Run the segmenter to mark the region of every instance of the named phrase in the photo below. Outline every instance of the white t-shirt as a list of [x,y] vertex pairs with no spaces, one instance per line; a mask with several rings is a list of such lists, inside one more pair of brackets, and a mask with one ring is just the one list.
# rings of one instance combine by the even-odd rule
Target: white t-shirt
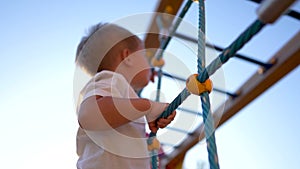
[[[145,117],[141,118],[116,128],[103,131],[87,131],[80,128],[78,129],[77,138],[77,153],[79,157],[77,164],[77,169],[150,169],[150,160],[147,147],[145,132]],[[109,71],[102,71],[94,76],[81,91],[81,95],[78,106],[86,99],[91,96],[97,95],[104,96],[109,96],[123,98],[138,98],[138,97],[127,81],[122,75]]]

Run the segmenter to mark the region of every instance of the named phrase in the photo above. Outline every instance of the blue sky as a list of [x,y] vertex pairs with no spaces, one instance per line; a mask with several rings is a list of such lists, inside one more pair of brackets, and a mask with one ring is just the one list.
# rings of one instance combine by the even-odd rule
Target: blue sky
[[[110,22],[131,15],[154,11],[157,1],[136,1],[126,2],[117,0],[113,2],[91,0],[85,1],[57,0],[47,1],[26,0],[18,2],[8,1],[0,1],[2,9],[0,13],[2,24],[1,28],[0,55],[2,60],[0,64],[1,90],[1,103],[0,112],[2,116],[0,123],[2,130],[0,147],[1,151],[2,167],[10,169],[64,168],[75,168],[77,158],[75,148],[75,140],[77,125],[73,95],[74,59],[76,46],[88,27],[93,24],[102,21]],[[300,154],[299,140],[300,116],[297,104],[300,99],[299,79],[300,71],[299,66],[284,78],[247,106],[238,114],[221,127],[216,133],[218,150],[221,168],[227,169],[250,168],[262,169],[269,168],[276,169],[285,168],[296,169]],[[256,17],[255,12],[257,5],[251,2],[234,0],[227,2],[212,0],[206,2],[207,36],[210,41],[220,46],[226,46],[244,30]],[[239,52],[266,62],[275,52],[299,30],[299,21],[286,17],[282,17],[275,24],[268,26]],[[232,58],[223,68],[226,90],[235,91],[251,75],[259,68],[255,65]],[[194,3],[184,20],[195,26],[197,25],[197,5]],[[201,158],[206,155],[195,147],[189,154],[190,163],[195,165],[195,159]],[[186,55],[182,51],[174,49],[177,55]],[[300,11],[300,5],[298,1],[294,8]],[[172,45],[168,50],[173,51]],[[173,64],[171,59],[168,64]]]

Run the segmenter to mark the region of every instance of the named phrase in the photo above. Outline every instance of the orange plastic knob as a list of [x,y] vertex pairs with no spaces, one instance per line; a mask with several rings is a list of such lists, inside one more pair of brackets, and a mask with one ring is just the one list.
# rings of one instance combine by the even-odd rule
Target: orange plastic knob
[[186,87],[189,92],[193,94],[198,95],[202,94],[204,92],[209,92],[209,93],[211,92],[213,87],[212,82],[210,79],[208,79],[203,83],[199,82],[197,78],[198,76],[198,74],[194,74],[192,75],[187,79],[186,83]]

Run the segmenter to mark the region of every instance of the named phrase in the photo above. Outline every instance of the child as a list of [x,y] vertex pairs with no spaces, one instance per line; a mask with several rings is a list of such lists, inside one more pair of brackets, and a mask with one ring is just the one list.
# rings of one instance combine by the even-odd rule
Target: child
[[77,153],[79,157],[77,164],[77,169],[120,169],[150,169],[150,160],[147,149],[147,145],[145,135],[145,116],[151,131],[155,132],[160,128],[164,128],[174,119],[176,112],[174,111],[169,117],[156,120],[166,107],[167,103],[160,103],[137,97],[136,92],[146,86],[153,77],[150,67],[145,57],[145,53],[142,41],[136,36],[127,30],[114,24],[98,24],[93,26],[89,35],[83,38],[78,46],[76,56],[76,63],[84,70],[92,76],[92,78],[81,91],[81,98],[77,110],[79,123],[80,127],[77,134]]

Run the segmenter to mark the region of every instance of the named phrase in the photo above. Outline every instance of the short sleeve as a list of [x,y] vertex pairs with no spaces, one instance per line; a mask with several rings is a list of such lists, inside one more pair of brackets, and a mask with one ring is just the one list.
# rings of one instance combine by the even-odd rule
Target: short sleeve
[[134,91],[123,76],[114,72],[108,71],[101,71],[101,72],[95,75],[87,84],[83,89],[81,92],[82,101],[81,99],[80,103],[82,102],[89,97],[97,95],[102,96],[109,96],[121,98],[134,98],[138,97]]

